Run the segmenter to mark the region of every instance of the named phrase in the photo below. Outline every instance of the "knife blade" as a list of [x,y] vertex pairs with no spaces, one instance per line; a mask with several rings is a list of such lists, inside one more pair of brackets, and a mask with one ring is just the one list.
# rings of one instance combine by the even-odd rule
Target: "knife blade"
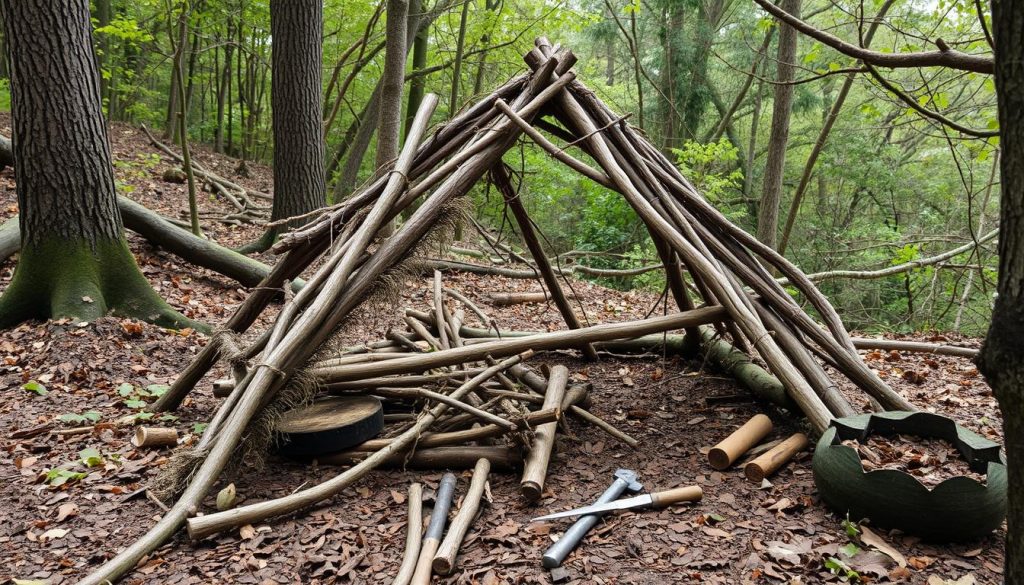
[[661,508],[674,503],[699,501],[702,497],[702,489],[698,486],[686,486],[664,491],[650,493],[600,504],[596,504],[584,507],[534,518],[531,522],[555,519],[559,518],[592,514],[611,511],[648,507]]

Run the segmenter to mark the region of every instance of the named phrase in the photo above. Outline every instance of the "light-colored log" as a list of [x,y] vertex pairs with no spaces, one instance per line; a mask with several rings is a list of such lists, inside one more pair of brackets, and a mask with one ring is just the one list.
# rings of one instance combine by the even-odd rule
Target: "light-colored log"
[[737,459],[767,436],[772,431],[772,423],[769,417],[763,414],[757,414],[709,451],[708,456],[709,463],[714,469],[721,470],[727,469]]
[[802,433],[796,433],[776,446],[745,465],[744,474],[748,480],[758,483],[775,472],[795,455],[809,446],[809,439]]
[[402,563],[392,585],[408,585],[415,569],[422,541],[422,484],[413,482],[409,487],[407,500],[408,504],[407,537],[405,550]]
[[138,427],[131,441],[134,446],[142,448],[151,448],[177,445],[178,439],[178,435],[177,430],[173,428],[151,427]]
[[[537,428],[531,449],[525,461],[524,470],[520,486],[520,492],[528,501],[535,501],[541,498],[557,430],[557,423],[547,423]],[[568,369],[560,364],[551,368],[544,399],[543,408],[560,408],[564,397],[569,375]]]
[[458,513],[451,523],[444,539],[433,558],[432,565],[434,572],[443,575],[450,575],[456,566],[456,558],[463,541],[471,525],[478,513],[487,482],[490,469],[490,462],[486,459],[479,459],[475,466],[469,487]]

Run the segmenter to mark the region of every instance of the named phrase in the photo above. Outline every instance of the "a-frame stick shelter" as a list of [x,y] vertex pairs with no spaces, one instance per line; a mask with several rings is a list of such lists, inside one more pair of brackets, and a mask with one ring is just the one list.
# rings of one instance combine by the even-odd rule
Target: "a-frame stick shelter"
[[[835,309],[795,265],[736,226],[706,201],[670,160],[575,78],[573,54],[541,38],[524,58],[531,71],[513,79],[423,138],[438,99],[429,95],[417,113],[400,156],[388,172],[298,230],[284,236],[273,249],[284,256],[155,406],[157,410],[175,409],[219,358],[234,365],[235,389],[221,405],[192,455],[197,465],[180,497],[152,530],[82,581],[94,585],[118,578],[187,523],[194,538],[305,508],[340,492],[373,468],[361,463],[324,482],[283,498],[198,517],[196,512],[241,442],[247,427],[348,316],[413,254],[418,245],[458,210],[455,202],[491,171],[503,177],[502,156],[525,133],[552,156],[595,181],[622,194],[645,223],[661,257],[679,313],[624,327],[605,325],[541,335],[536,348],[587,348],[589,343],[684,328],[696,337],[699,326],[708,325],[728,334],[735,345],[757,355],[778,378],[816,431],[821,432],[832,418],[855,413],[817,358],[822,358],[885,409],[915,409],[862,362]],[[248,348],[241,348],[235,335],[246,331],[280,290],[319,258],[326,258],[297,295],[287,299],[273,326]],[[368,377],[399,361],[408,373],[480,356],[468,345],[377,364],[352,365],[340,378]],[[523,346],[491,344],[490,358],[512,357],[491,366],[452,393],[452,397],[512,366]],[[822,319],[819,325],[772,276],[772,269],[783,275]],[[380,229],[417,200],[421,204],[391,236],[377,238]],[[571,143],[591,159],[594,167],[552,143],[540,130]],[[365,461],[397,452],[400,440]],[[702,298],[688,298],[687,278]]]

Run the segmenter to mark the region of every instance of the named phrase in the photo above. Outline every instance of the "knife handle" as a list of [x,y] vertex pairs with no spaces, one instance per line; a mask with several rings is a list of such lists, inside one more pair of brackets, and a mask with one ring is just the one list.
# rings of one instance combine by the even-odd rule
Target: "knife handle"
[[686,486],[658,492],[651,493],[652,506],[658,508],[664,507],[674,503],[683,502],[692,502],[701,500],[703,495],[701,487],[694,485],[692,486]]

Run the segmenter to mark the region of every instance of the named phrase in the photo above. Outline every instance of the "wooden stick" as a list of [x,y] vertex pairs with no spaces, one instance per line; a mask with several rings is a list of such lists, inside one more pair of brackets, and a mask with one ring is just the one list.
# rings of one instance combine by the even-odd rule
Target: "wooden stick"
[[527,349],[544,350],[570,348],[585,343],[616,339],[640,337],[647,334],[721,321],[727,316],[723,307],[703,307],[686,312],[650,318],[644,320],[602,324],[575,330],[553,332],[489,342],[448,350],[439,351],[376,363],[354,364],[339,368],[312,369],[312,373],[319,379],[327,383],[387,375],[420,372],[434,368],[481,360],[487,355],[499,357]]
[[431,514],[430,522],[424,536],[419,557],[411,580],[409,585],[430,585],[433,556],[438,548],[444,529],[452,501],[457,477],[450,473],[446,473],[443,477],[435,497],[435,504]]
[[758,443],[772,431],[772,423],[770,418],[763,414],[757,414],[709,451],[708,458],[710,465],[717,470],[727,469],[730,465],[744,453]]
[[802,433],[796,433],[770,450],[766,452],[744,466],[744,473],[747,479],[753,482],[760,483],[793,457],[797,453],[809,447],[809,439]]
[[[557,423],[548,423],[537,427],[532,447],[526,459],[520,489],[521,494],[529,501],[535,501],[541,498],[557,430]],[[569,375],[568,369],[561,365],[556,365],[551,370],[545,394],[544,408],[560,408],[562,403]]]
[[[537,303],[543,303],[552,300],[552,296],[545,291],[540,292],[504,293],[492,293],[488,295],[489,302],[496,306],[506,306],[518,304]],[[567,294],[565,298],[575,300],[576,294]]]
[[447,534],[433,558],[432,565],[434,572],[444,575],[450,575],[456,566],[456,558],[462,543],[471,524],[477,515],[490,471],[490,462],[486,459],[479,459],[474,469],[470,485],[458,513],[450,525]]
[[516,424],[503,418],[442,394],[422,388],[377,388],[374,393],[384,397],[413,398],[423,398],[433,401],[447,404],[491,424],[497,425],[511,431],[517,428]]
[[142,448],[147,448],[169,446],[177,445],[178,439],[178,434],[176,429],[172,428],[150,427],[138,427],[131,442],[134,446]]
[[408,501],[407,540],[402,563],[392,585],[408,585],[416,566],[422,540],[422,485],[418,483],[413,483],[409,486]]
[[[640,445],[638,440],[619,430],[609,423],[577,405],[573,405],[568,411],[572,414],[579,417],[602,430],[607,434],[635,449]],[[543,392],[546,388],[546,381],[529,367],[517,365],[509,369],[510,374],[525,385],[537,392]]]
[[[529,215],[511,182],[507,167],[500,161],[490,171],[491,180],[501,193],[507,206],[511,209],[520,229],[520,233],[529,250],[543,279],[548,291],[569,329],[579,329],[581,324],[562,288],[558,278],[553,272],[552,267],[534,230]],[[587,343],[580,348],[588,360],[597,360],[598,356],[593,346]]]
[[851,339],[856,349],[869,349],[890,350],[925,353],[969,358],[973,359],[979,354],[980,350],[976,348],[965,347],[934,343],[855,337]]
[[347,390],[361,390],[382,387],[413,387],[437,383],[442,384],[449,383],[458,378],[463,378],[467,376],[473,376],[481,372],[484,368],[470,368],[465,370],[456,372],[444,372],[433,374],[379,377],[362,379],[344,382],[336,382],[325,385],[325,390],[334,393],[343,393]]
[[446,321],[444,317],[443,304],[441,275],[440,271],[435,270],[433,277],[433,300],[435,320],[438,325],[438,330],[441,347],[449,350],[452,346],[449,340],[445,325]]
[[[483,425],[478,427],[457,431],[424,433],[416,443],[417,449],[421,449],[468,443],[507,434],[509,430],[505,426],[493,425]],[[559,420],[559,409],[543,409],[530,412],[515,422],[516,429],[528,429],[544,423],[555,422]],[[371,452],[384,448],[389,445],[394,439],[372,439],[354,447],[352,451]]]
[[[493,470],[510,471],[521,469],[523,460],[519,450],[505,446],[475,446],[460,445],[418,449],[413,452],[395,453],[378,464],[381,468],[440,470],[472,469],[480,458],[488,459]],[[350,465],[360,463],[374,453],[359,451],[344,451],[318,459],[318,463],[328,465]]]
[[[311,488],[295,492],[282,498],[239,507],[228,511],[188,518],[187,525],[190,536],[194,539],[199,539],[224,530],[258,521],[270,517],[289,513],[316,503],[341,491],[396,454],[400,454],[408,447],[440,416],[449,408],[446,404],[438,404],[418,418],[415,424],[396,438],[385,448],[374,453],[343,473]],[[461,398],[497,373],[532,355],[531,350],[488,368],[452,392],[450,397]]]

